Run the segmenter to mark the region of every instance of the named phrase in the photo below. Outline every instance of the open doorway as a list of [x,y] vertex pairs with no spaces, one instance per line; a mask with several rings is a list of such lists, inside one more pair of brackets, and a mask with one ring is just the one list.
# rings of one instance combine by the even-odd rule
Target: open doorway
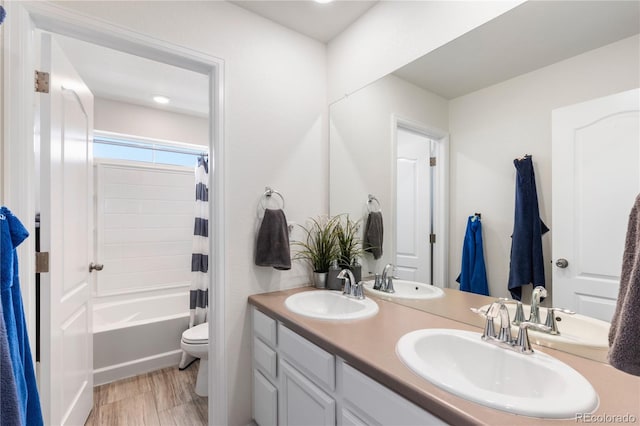
[[[212,200],[210,233],[212,237],[209,246],[214,270],[209,281],[212,307],[210,319],[215,325],[210,330],[210,340],[224,342],[224,303],[223,286],[212,286],[224,276],[222,256],[222,173],[221,112],[222,62],[216,59],[135,34],[83,16],[58,13],[47,5],[31,4],[13,4],[11,9],[15,24],[7,32],[7,49],[4,58],[9,68],[20,76],[33,75],[33,66],[38,65],[37,40],[32,37],[32,29],[43,29],[58,37],[62,34],[98,45],[193,71],[202,75],[207,85],[204,89],[207,108],[206,119],[206,150],[212,154],[209,184]],[[72,140],[71,149],[62,152],[72,164],[68,169],[74,172],[66,174],[54,189],[27,185],[38,179],[28,177],[22,186],[19,173],[14,173],[7,178],[7,184],[24,190],[22,195],[26,201],[17,205],[23,216],[33,216],[44,207],[39,201],[54,192],[70,205],[61,211],[55,204],[51,206],[64,219],[74,241],[66,246],[56,238],[50,254],[52,260],[48,274],[53,277],[57,264],[76,257],[69,251],[70,246],[91,260],[93,253],[77,241],[92,238],[94,226],[87,217],[87,234],[83,236],[84,222],[78,221],[78,228],[68,218],[77,213],[71,206],[84,204],[73,200],[65,200],[68,194],[94,190],[93,178],[88,179],[78,171],[76,154],[80,153],[77,135],[91,135],[94,129],[84,102],[84,92],[71,84],[64,83],[52,88],[59,91],[62,97],[70,100],[69,108],[54,105],[49,111],[58,114],[62,111],[76,118],[80,131],[71,130],[65,134]],[[68,381],[59,379],[60,366],[73,366],[73,359],[64,356],[77,353],[86,358],[86,353],[79,349],[81,342],[90,340],[85,337],[78,338],[77,317],[85,317],[82,323],[88,333],[93,319],[92,304],[86,303],[73,312],[65,311],[55,320],[60,329],[41,330],[43,340],[49,334],[49,349],[56,345],[53,340],[66,332],[71,343],[53,357],[43,347],[40,354],[41,362],[48,358],[48,365],[40,370],[40,392],[46,424],[69,424],[83,418],[83,414],[73,414],[73,405],[81,399],[80,394],[92,385],[88,380],[76,380],[80,385],[78,389],[72,389]],[[18,96],[11,96],[12,116],[20,118],[6,123],[7,135],[23,134],[28,141],[36,128],[36,137],[48,130],[43,123],[44,117],[38,114],[33,118],[34,105],[47,94],[33,94],[33,85],[16,84]],[[31,170],[40,172],[47,167],[34,154],[34,150],[13,144],[8,154],[10,161],[25,165],[25,176]],[[87,293],[84,288],[96,288],[89,277],[87,285],[63,285],[60,298],[49,298],[44,309],[52,309]],[[225,379],[208,381],[212,396],[208,411],[217,413],[215,419],[225,418],[226,403],[214,383],[225,384]],[[215,377],[224,365],[224,351],[219,347],[214,355],[215,367],[210,370]],[[35,265],[29,263],[23,268],[28,275],[35,276]],[[88,261],[83,266],[75,269],[79,276],[89,270]],[[46,219],[41,215],[41,233],[46,234]],[[86,200],[87,216],[94,202],[92,198]],[[45,317],[41,321],[49,325],[49,319]],[[24,304],[34,305],[34,298]],[[122,348],[132,347],[123,341]],[[94,159],[88,153],[84,159]],[[27,311],[33,310],[33,306],[26,306]],[[110,63],[100,65],[108,68]],[[19,49],[20,55],[14,53]]]
[[445,132],[412,121],[396,118],[394,119],[395,165],[395,174],[394,178],[395,190],[395,256],[396,274],[400,279],[431,284],[440,287],[447,287],[447,268],[446,261],[448,233],[447,228],[447,167],[448,137]]

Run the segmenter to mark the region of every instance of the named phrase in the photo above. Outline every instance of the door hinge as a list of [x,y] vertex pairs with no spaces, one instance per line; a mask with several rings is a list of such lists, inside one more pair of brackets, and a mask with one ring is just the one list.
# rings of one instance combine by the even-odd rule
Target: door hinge
[[436,242],[436,234],[430,234],[429,239],[430,244],[435,244]]
[[436,166],[436,157],[430,157],[430,165],[431,167]]
[[49,93],[49,73],[36,70],[35,73],[35,78],[34,82],[35,86],[35,92],[40,93]]
[[36,273],[48,273],[49,271],[49,252],[36,252],[36,266]]

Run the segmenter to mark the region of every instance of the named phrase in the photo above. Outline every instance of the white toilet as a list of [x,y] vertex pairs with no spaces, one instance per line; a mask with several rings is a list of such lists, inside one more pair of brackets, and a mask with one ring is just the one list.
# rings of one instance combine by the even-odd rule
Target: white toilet
[[196,394],[203,396],[208,396],[208,370],[209,330],[208,323],[204,323],[193,327],[183,332],[181,342],[181,347],[187,354],[200,359],[199,369],[195,389]]

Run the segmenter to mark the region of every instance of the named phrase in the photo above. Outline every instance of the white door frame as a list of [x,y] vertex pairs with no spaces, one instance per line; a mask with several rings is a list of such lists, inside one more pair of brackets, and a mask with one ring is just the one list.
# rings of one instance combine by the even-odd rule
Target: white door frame
[[[448,263],[449,237],[449,183],[448,178],[449,134],[442,130],[393,113],[391,127],[392,155],[390,161],[391,166],[392,188],[397,188],[397,128],[401,127],[416,132],[436,141],[436,156],[438,162],[433,175],[434,179],[433,186],[433,196],[436,201],[436,205],[433,214],[434,228],[437,238],[433,253],[433,271],[434,285],[438,287],[449,288],[449,267]],[[396,222],[397,208],[395,200],[392,204],[392,215],[391,222],[393,229],[393,235],[397,235]],[[391,243],[392,253],[396,253],[396,243],[395,238]]]
[[[33,81],[35,43],[32,30],[39,29],[75,38],[208,75],[210,83],[209,149],[214,155],[213,174],[209,176],[213,201],[210,205],[211,229],[210,249],[213,270],[209,284],[209,293],[213,295],[212,320],[213,327],[209,327],[209,341],[217,343],[210,346],[209,363],[209,423],[225,425],[228,421],[226,358],[223,342],[225,342],[225,295],[224,170],[224,134],[223,130],[224,84],[224,60],[97,20],[49,3],[41,2],[22,3],[9,1],[4,5],[10,18],[4,22],[3,67],[3,94],[2,117],[3,121],[2,168],[2,203],[8,205],[17,216],[21,218],[33,236],[36,206],[35,173],[35,158],[33,148],[34,125],[33,112],[34,98]],[[34,345],[35,331],[35,282],[34,239],[30,238],[18,248],[21,264],[20,278],[23,283],[23,294],[31,344]]]

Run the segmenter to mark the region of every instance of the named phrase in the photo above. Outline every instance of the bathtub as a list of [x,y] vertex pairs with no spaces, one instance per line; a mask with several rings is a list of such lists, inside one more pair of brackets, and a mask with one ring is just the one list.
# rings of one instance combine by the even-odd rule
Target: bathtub
[[143,297],[117,302],[95,303],[93,307],[93,347],[94,385],[98,385],[162,368],[179,364],[181,354],[180,343],[182,332],[187,329],[189,320],[189,292],[185,289],[177,293],[158,296]]

